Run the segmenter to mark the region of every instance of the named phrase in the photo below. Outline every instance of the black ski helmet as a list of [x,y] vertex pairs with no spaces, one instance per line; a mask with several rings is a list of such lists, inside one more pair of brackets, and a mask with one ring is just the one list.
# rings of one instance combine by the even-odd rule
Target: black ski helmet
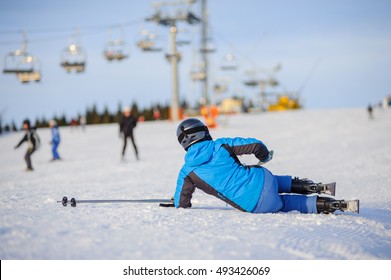
[[210,136],[208,128],[199,120],[195,118],[190,118],[181,122],[178,127],[176,133],[178,141],[181,145],[186,151],[193,144],[201,141],[208,140],[212,140],[212,137]]
[[31,125],[29,120],[27,119],[26,118],[23,122],[23,126],[25,123],[28,127],[29,129]]

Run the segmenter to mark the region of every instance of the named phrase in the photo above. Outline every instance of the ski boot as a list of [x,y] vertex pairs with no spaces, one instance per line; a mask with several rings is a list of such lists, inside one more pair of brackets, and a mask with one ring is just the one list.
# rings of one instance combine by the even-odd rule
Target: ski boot
[[305,178],[306,179],[301,179],[297,177],[292,178],[291,192],[293,193],[304,194],[321,193],[330,195],[335,196],[336,184],[335,182],[325,184],[321,183],[315,183],[312,181]]
[[338,210],[345,212],[352,212],[359,213],[359,200],[336,200],[332,198],[324,197],[318,197],[317,200],[317,209],[318,213],[323,213],[327,214],[332,213]]

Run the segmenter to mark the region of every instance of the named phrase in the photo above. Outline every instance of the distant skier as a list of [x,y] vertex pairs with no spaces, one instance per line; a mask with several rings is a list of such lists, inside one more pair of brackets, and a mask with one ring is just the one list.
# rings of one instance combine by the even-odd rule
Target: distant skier
[[60,160],[61,159],[59,155],[57,150],[61,140],[59,129],[59,128],[56,121],[54,120],[50,120],[49,123],[49,127],[51,128],[51,132],[52,138],[50,142],[50,143],[52,146],[52,161]]
[[129,107],[125,107],[123,111],[123,115],[119,123],[120,129],[120,135],[123,139],[122,159],[124,159],[127,145],[127,138],[130,138],[131,141],[135,152],[136,157],[137,161],[139,158],[138,149],[135,143],[133,132],[134,129],[137,125],[137,118],[135,117],[131,114],[131,110]]
[[81,116],[79,120],[79,122],[81,126],[83,132],[85,132],[87,123],[86,118],[83,116]]
[[368,116],[370,120],[373,119],[373,107],[369,104],[367,108]]
[[286,212],[294,210],[304,213],[330,213],[337,210],[358,212],[358,200],[354,201],[335,200],[329,197],[305,194],[319,193],[324,192],[335,196],[335,189],[330,193],[327,188],[328,184],[317,184],[309,180],[282,176],[273,175],[268,169],[259,165],[249,166],[242,165],[236,156],[246,154],[253,154],[263,164],[271,160],[273,156],[273,151],[269,151],[262,141],[252,138],[221,138],[213,141],[207,127],[199,119],[192,118],[182,121],[179,125],[177,131],[177,138],[182,147],[186,150],[185,163],[179,172],[174,199],[174,207],[191,208],[192,195],[196,187],[216,197],[236,208],[245,212],[258,213]]
[[19,147],[23,142],[27,142],[28,144],[28,148],[27,150],[24,158],[26,162],[27,166],[26,171],[32,171],[34,170],[32,166],[31,157],[32,154],[39,148],[40,140],[35,127],[31,127],[30,123],[31,122],[27,119],[23,121],[23,128],[25,131],[25,135],[15,147],[15,149],[19,148]]

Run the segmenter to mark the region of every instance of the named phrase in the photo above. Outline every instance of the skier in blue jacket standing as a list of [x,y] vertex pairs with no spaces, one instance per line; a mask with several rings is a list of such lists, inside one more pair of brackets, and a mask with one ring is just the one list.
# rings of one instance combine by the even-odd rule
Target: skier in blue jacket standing
[[50,143],[52,146],[52,161],[60,160],[61,159],[59,155],[57,150],[60,143],[61,139],[59,131],[59,128],[56,121],[54,120],[50,120],[49,122],[49,126],[51,129],[52,138],[50,142]]
[[[273,151],[269,151],[264,143],[254,138],[221,138],[213,140],[206,126],[199,119],[191,118],[181,122],[177,130],[177,138],[182,147],[187,151],[184,164],[179,173],[174,198],[174,207],[190,208],[192,195],[197,188],[224,201],[234,207],[240,210],[253,213],[288,212],[294,210],[304,213],[330,213],[337,210],[358,212],[358,201],[354,201],[353,205],[349,204],[350,201],[336,200],[332,198],[310,194],[323,192],[322,185],[306,179],[292,178],[292,176],[280,176],[274,175],[267,169],[261,165],[271,160],[273,156]],[[248,166],[241,164],[237,155],[252,154],[260,161],[260,165]]]

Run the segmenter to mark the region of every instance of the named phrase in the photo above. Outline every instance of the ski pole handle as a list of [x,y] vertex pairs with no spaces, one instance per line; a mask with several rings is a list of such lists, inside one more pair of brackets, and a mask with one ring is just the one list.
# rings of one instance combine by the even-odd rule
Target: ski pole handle
[[162,207],[175,207],[174,203],[160,203],[159,206]]

